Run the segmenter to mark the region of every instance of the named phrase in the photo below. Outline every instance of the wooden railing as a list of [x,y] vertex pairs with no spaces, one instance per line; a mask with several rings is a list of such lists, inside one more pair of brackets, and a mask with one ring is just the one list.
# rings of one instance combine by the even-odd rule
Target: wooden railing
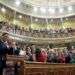
[[27,62],[25,65],[25,69],[26,75],[75,75],[75,65],[73,64],[56,64],[42,63],[33,63]]
[[[42,63],[42,62],[26,62],[26,61],[24,61],[24,58],[20,58],[20,57],[18,57],[16,58],[16,57],[15,58],[14,57],[13,58],[12,57],[10,57],[12,61],[13,60],[14,62],[21,62],[21,68],[20,68],[20,72],[19,75],[75,75],[75,64],[50,64],[50,63]],[[14,59],[13,58],[14,58]],[[8,59],[9,60],[9,59]]]

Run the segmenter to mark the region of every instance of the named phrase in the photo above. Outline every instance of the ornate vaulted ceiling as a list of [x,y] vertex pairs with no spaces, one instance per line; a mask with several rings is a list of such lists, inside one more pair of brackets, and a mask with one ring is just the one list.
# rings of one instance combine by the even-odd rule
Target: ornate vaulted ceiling
[[75,3],[75,0],[22,0],[23,2],[31,4],[37,6],[55,6],[64,5],[71,4]]
[[[15,10],[21,13],[32,16],[36,17],[45,18],[59,18],[71,16],[75,15],[75,0],[0,0],[0,3],[6,5],[4,6],[10,7],[10,8]],[[20,5],[18,7],[15,3],[16,1],[20,1]],[[72,9],[71,8],[69,13],[68,9],[69,5],[70,7],[71,5]],[[34,7],[35,7],[35,11],[37,7],[37,12],[34,11]],[[49,9],[49,8],[51,8],[50,12]],[[43,8],[45,9],[42,9]],[[46,13],[43,13],[44,12]]]

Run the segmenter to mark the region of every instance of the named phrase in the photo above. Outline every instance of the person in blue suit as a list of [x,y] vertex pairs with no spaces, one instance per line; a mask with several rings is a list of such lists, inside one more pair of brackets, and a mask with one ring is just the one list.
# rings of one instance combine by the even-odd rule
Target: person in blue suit
[[3,75],[3,70],[6,66],[6,54],[8,53],[8,49],[7,42],[9,39],[8,33],[3,33],[0,40],[0,75]]

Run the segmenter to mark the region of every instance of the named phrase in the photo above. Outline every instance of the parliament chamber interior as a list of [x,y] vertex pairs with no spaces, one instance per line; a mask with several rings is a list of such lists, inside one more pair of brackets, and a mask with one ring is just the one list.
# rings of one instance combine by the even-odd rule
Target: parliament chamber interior
[[75,75],[75,0],[0,0],[0,75]]

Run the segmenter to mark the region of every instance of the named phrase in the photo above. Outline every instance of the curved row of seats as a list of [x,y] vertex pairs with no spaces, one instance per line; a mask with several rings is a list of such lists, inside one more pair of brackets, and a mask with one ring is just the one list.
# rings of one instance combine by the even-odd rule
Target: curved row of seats
[[60,29],[56,29],[44,30],[39,30],[41,31],[37,30],[32,30],[30,27],[29,30],[23,29],[25,28],[20,28],[19,26],[10,24],[6,22],[0,22],[0,28],[1,30],[13,33],[20,35],[32,37],[36,37],[36,38],[40,37],[41,39],[41,37],[46,38],[56,38],[67,37],[74,36],[75,34],[75,29],[70,28],[62,29],[64,28]]

